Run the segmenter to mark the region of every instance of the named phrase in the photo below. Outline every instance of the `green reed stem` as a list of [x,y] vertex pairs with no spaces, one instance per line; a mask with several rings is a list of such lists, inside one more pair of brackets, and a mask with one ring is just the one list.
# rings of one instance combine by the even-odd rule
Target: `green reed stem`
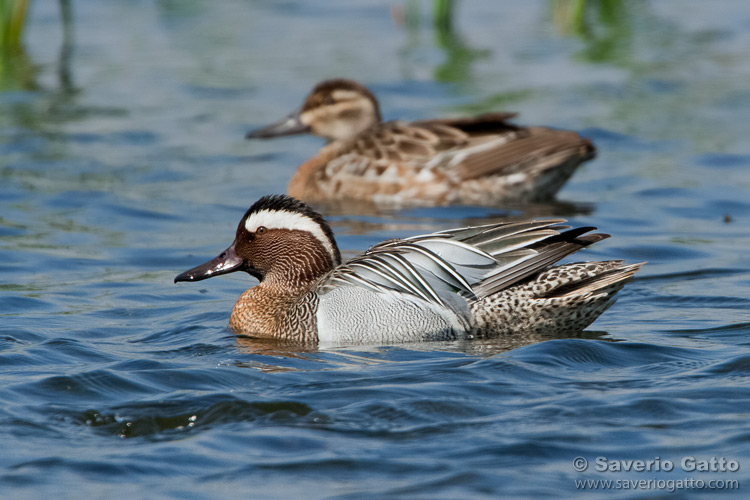
[[19,46],[20,44],[27,13],[28,0],[0,0],[0,48],[6,49]]

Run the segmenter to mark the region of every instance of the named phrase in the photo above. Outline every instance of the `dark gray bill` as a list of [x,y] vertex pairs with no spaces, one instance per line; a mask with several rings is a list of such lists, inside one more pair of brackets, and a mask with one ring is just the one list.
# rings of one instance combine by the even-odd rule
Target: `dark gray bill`
[[300,119],[300,111],[298,110],[281,120],[272,124],[250,132],[245,137],[249,139],[256,138],[268,138],[306,133],[310,132],[310,127],[302,123]]
[[245,270],[245,262],[236,254],[234,244],[218,256],[210,261],[193,268],[175,277],[174,282],[193,281],[199,281],[216,276],[241,270]]

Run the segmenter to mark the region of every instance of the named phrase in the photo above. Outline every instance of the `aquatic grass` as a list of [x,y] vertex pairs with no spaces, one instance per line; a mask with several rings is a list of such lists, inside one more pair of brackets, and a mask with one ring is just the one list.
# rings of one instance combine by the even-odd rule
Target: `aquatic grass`
[[28,0],[0,0],[0,90],[9,90],[33,88],[33,69],[29,59],[24,50],[21,41],[23,30],[27,16]]
[[23,30],[25,23],[28,4],[28,0],[0,0],[0,49],[7,50],[20,46]]
[[586,23],[585,13],[586,9],[586,0],[555,0],[552,6],[554,19],[554,23],[562,33],[571,33],[579,35],[585,34],[588,29]]
[[453,19],[454,5],[452,0],[433,0],[434,15],[433,22],[436,29],[438,30],[451,31],[453,24]]
[[[454,0],[434,0],[431,4],[432,10],[432,28],[435,39],[435,45],[444,52],[445,61],[434,69],[434,77],[436,81],[445,82],[463,82],[471,78],[471,64],[478,59],[488,58],[491,54],[490,50],[474,48],[468,45],[454,29],[454,19],[456,11]],[[416,45],[421,24],[420,6],[418,1],[412,0],[406,3],[404,15],[404,24],[409,34],[412,45]]]
[[632,60],[632,17],[639,7],[633,2],[624,2],[620,0],[554,0],[551,6],[552,10],[553,22],[561,35],[578,37],[586,43],[584,50],[579,54],[580,59],[589,62],[612,62],[624,64]]

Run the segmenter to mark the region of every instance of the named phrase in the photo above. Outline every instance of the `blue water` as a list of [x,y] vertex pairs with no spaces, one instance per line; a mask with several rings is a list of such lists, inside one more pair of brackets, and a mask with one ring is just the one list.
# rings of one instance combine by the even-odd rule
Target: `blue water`
[[[686,2],[589,2],[587,29],[565,21],[555,2],[462,2],[456,6],[452,33],[433,29],[431,3],[369,2],[142,2],[78,0],[72,4],[72,24],[63,31],[57,2],[32,2],[23,53],[3,57],[0,90],[0,498],[338,498],[654,498],[668,495],[677,480],[693,480],[692,487],[675,487],[677,498],[745,498],[750,482],[750,94],[750,10],[744,1]],[[410,119],[503,110],[520,111],[519,123],[575,129],[596,143],[600,155],[576,173],[554,203],[531,206],[426,208],[374,213],[343,206],[326,211],[346,257],[384,239],[513,217],[562,216],[613,234],[578,257],[648,262],[613,307],[586,331],[572,338],[513,337],[481,341],[311,349],[236,338],[226,327],[233,300],[254,281],[239,274],[178,287],[172,277],[225,249],[244,210],[261,195],[283,191],[296,166],[318,150],[320,140],[302,137],[246,143],[244,133],[294,110],[314,82],[332,76],[356,77],[380,96],[385,117]],[[576,489],[578,480],[654,481],[640,488]],[[689,471],[690,459],[735,461],[740,470]],[[622,466],[632,460],[653,461],[648,470],[598,471],[600,460]],[[709,481],[736,481],[740,488],[709,489]],[[578,456],[588,460],[588,469],[577,472]]]

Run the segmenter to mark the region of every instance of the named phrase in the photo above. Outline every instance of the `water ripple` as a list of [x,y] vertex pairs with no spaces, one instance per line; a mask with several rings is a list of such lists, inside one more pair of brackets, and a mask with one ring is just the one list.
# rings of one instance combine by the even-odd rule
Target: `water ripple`
[[[0,487],[2,500],[37,498],[311,498],[654,498],[668,495],[664,490],[576,491],[575,479],[745,479],[750,451],[750,298],[750,213],[747,138],[750,11],[743,2],[694,2],[681,10],[660,2],[614,2],[609,17],[581,2],[467,2],[453,12],[453,30],[435,30],[425,9],[383,8],[382,2],[244,2],[153,2],[153,8],[123,8],[124,2],[78,1],[74,10],[75,58],[56,60],[61,22],[58,2],[34,2],[23,49],[0,63]],[[301,345],[236,337],[226,327],[233,302],[253,280],[237,275],[176,287],[173,276],[215,255],[230,242],[240,216],[260,195],[284,191],[296,168],[324,143],[315,137],[245,142],[244,132],[287,114],[328,67],[325,60],[368,83],[382,101],[384,117],[409,119],[507,110],[522,112],[515,122],[578,130],[596,144],[598,157],[579,167],[553,202],[378,210],[368,203],[323,203],[316,205],[330,220],[344,255],[351,256],[387,238],[520,218],[567,217],[573,226],[594,225],[613,235],[571,259],[649,261],[590,330],[571,336],[521,334],[493,339],[380,346]],[[573,470],[575,456],[639,459],[725,456],[742,462],[737,474],[600,474]],[[563,25],[562,3],[586,5],[587,34]],[[718,497],[718,492],[689,490],[669,496]],[[721,492],[741,499],[745,489]]]
[[193,430],[197,431],[209,429],[213,427],[260,420],[277,425],[293,422],[310,414],[313,410],[303,403],[284,401],[262,401],[248,402],[228,395],[192,398],[188,401],[173,401],[136,404],[118,407],[108,411],[87,410],[79,413],[69,414],[68,419],[74,424],[87,426],[102,432],[122,438],[146,438],[173,439],[179,434]]

